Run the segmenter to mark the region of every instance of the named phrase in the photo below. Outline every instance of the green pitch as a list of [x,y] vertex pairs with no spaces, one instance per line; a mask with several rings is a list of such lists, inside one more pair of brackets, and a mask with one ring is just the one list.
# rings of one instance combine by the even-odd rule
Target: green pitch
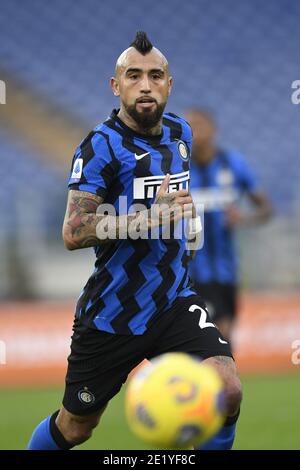
[[[300,449],[299,429],[300,415],[299,399],[300,387],[300,376],[280,376],[276,377],[243,377],[244,398],[241,416],[239,422],[234,449]],[[58,408],[63,390],[54,389],[44,390],[0,390],[0,449],[24,449],[35,426],[45,417]],[[104,449],[108,450],[119,449],[145,449],[149,448],[135,438],[127,428],[123,408],[124,393],[122,391],[110,404],[92,438],[77,449]]]

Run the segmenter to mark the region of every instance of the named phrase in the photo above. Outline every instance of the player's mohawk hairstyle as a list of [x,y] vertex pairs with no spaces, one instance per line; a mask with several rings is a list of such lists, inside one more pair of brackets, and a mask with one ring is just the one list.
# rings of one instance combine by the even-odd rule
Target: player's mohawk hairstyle
[[136,34],[135,40],[131,43],[130,47],[134,47],[137,51],[144,55],[150,52],[153,47],[153,46],[149,39],[148,38],[146,33],[142,31],[138,31]]

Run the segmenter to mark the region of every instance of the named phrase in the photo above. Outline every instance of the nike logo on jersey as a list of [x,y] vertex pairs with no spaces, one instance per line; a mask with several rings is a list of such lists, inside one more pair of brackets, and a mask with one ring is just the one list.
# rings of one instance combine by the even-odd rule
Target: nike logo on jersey
[[228,342],[223,340],[219,337],[218,339],[221,344],[228,344]]
[[135,153],[135,156],[136,160],[139,160],[148,155],[150,152],[148,152],[138,155]]

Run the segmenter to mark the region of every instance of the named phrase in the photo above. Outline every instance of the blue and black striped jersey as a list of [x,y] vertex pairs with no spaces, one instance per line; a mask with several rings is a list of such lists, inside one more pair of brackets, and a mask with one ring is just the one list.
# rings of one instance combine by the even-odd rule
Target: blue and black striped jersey
[[[97,329],[118,334],[143,334],[151,322],[169,308],[178,296],[187,296],[195,293],[190,288],[187,270],[188,253],[186,249],[186,240],[183,232],[182,238],[158,239],[117,240],[105,245],[95,247],[96,260],[95,269],[84,288],[77,303],[76,314],[84,324]],[[148,209],[153,203],[157,192],[166,174],[170,173],[169,191],[189,188],[189,158],[191,153],[192,135],[189,124],[183,119],[169,113],[163,115],[162,133],[158,136],[147,136],[138,134],[128,127],[118,118],[116,109],[109,118],[103,123],[99,125],[86,137],[77,149],[73,159],[69,188],[93,193],[102,197],[105,203],[113,205],[117,216],[125,212],[134,204],[144,204]]]
[[228,226],[226,222],[226,209],[236,203],[244,193],[255,193],[258,189],[257,181],[243,156],[236,152],[220,149],[212,160],[206,165],[191,164],[191,191],[195,204],[204,204],[204,244],[201,250],[198,250],[195,257],[190,264],[189,270],[192,280],[201,283],[215,282],[229,284],[234,284],[238,281],[237,276],[237,259],[234,241],[234,233]]

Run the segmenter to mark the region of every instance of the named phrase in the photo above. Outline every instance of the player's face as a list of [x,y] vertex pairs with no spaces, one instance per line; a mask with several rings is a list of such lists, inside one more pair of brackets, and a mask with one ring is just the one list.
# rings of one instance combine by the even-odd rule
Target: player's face
[[154,127],[159,122],[167,102],[168,97],[171,91],[172,79],[169,75],[168,67],[160,53],[154,49],[145,55],[140,54],[137,50],[131,48],[127,53],[124,61],[117,74],[116,78],[112,79],[112,87],[115,95],[120,96],[121,102],[126,111],[136,122],[141,127],[147,129]]
[[213,123],[204,115],[200,113],[195,112],[187,115],[186,117],[192,128],[193,134],[193,145],[192,156],[194,160],[201,162],[202,160],[202,153],[207,147],[211,147],[214,143],[215,135],[215,127]]

